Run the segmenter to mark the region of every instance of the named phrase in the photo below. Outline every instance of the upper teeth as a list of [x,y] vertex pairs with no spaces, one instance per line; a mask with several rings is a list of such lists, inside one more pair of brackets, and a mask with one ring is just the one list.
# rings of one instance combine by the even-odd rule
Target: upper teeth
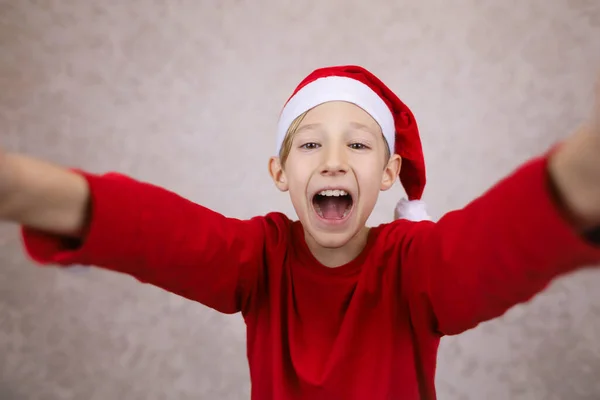
[[336,190],[324,190],[320,192],[319,191],[319,195],[324,196],[344,196],[348,194],[346,191],[342,190],[334,189]]

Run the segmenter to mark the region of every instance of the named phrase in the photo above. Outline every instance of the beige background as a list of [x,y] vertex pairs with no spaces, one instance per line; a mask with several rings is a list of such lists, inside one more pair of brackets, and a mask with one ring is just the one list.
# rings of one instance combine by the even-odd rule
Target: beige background
[[[278,111],[295,85],[312,69],[329,64],[356,63],[368,67],[387,82],[413,108],[421,127],[430,175],[426,198],[434,217],[466,203],[520,163],[566,135],[588,112],[593,78],[600,63],[600,0],[488,0],[354,1],[230,0],[130,1],[54,0],[0,0],[0,144],[5,147],[96,172],[115,170],[162,185],[225,214],[243,218],[277,209],[294,215],[288,199],[275,190],[267,174],[267,159],[274,146],[274,130]],[[33,266],[22,253],[16,227],[0,226],[0,400],[111,399],[248,399],[249,387],[243,322],[239,316],[225,316],[122,275],[94,269],[74,273]],[[442,343],[437,381],[441,400],[491,399],[600,399],[600,275],[592,269],[563,278],[527,305],[515,308],[502,318]],[[370,223],[387,222],[401,193],[399,186],[384,194]]]

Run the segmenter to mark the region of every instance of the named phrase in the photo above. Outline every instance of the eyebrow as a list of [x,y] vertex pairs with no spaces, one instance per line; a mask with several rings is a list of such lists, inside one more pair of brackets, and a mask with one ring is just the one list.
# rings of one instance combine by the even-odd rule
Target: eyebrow
[[321,128],[322,124],[318,123],[315,123],[311,124],[306,124],[299,127],[298,128],[296,131],[298,133],[307,130],[316,130],[320,128]]
[[[367,125],[361,123],[355,122],[350,122],[349,125],[354,129],[360,130],[376,135],[379,133],[373,130],[373,128]],[[323,124],[317,123],[313,123],[311,124],[306,124],[301,126],[297,129],[297,133],[304,131],[313,130],[317,130],[321,128]]]
[[355,129],[361,130],[365,131],[374,135],[376,135],[379,133],[371,129],[373,128],[364,124],[355,122],[351,122],[350,125],[351,126]]

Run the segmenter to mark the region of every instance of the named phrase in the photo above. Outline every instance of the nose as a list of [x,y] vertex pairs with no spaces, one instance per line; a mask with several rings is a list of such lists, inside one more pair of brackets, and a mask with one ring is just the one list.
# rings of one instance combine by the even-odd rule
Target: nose
[[343,175],[348,172],[348,165],[344,150],[336,147],[331,147],[322,153],[324,156],[322,167],[321,174],[325,176],[330,176]]

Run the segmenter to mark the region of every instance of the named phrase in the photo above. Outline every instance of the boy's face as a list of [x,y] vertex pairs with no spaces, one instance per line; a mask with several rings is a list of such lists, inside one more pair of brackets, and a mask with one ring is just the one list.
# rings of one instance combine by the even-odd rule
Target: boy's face
[[310,110],[299,125],[293,140],[285,165],[281,166],[278,158],[271,159],[270,170],[275,183],[280,190],[289,192],[295,210],[306,231],[319,246],[330,249],[343,247],[362,231],[376,203],[380,190],[386,190],[392,187],[398,176],[401,161],[398,155],[388,156],[387,146],[378,123],[362,109],[351,103],[336,101],[322,104]]

